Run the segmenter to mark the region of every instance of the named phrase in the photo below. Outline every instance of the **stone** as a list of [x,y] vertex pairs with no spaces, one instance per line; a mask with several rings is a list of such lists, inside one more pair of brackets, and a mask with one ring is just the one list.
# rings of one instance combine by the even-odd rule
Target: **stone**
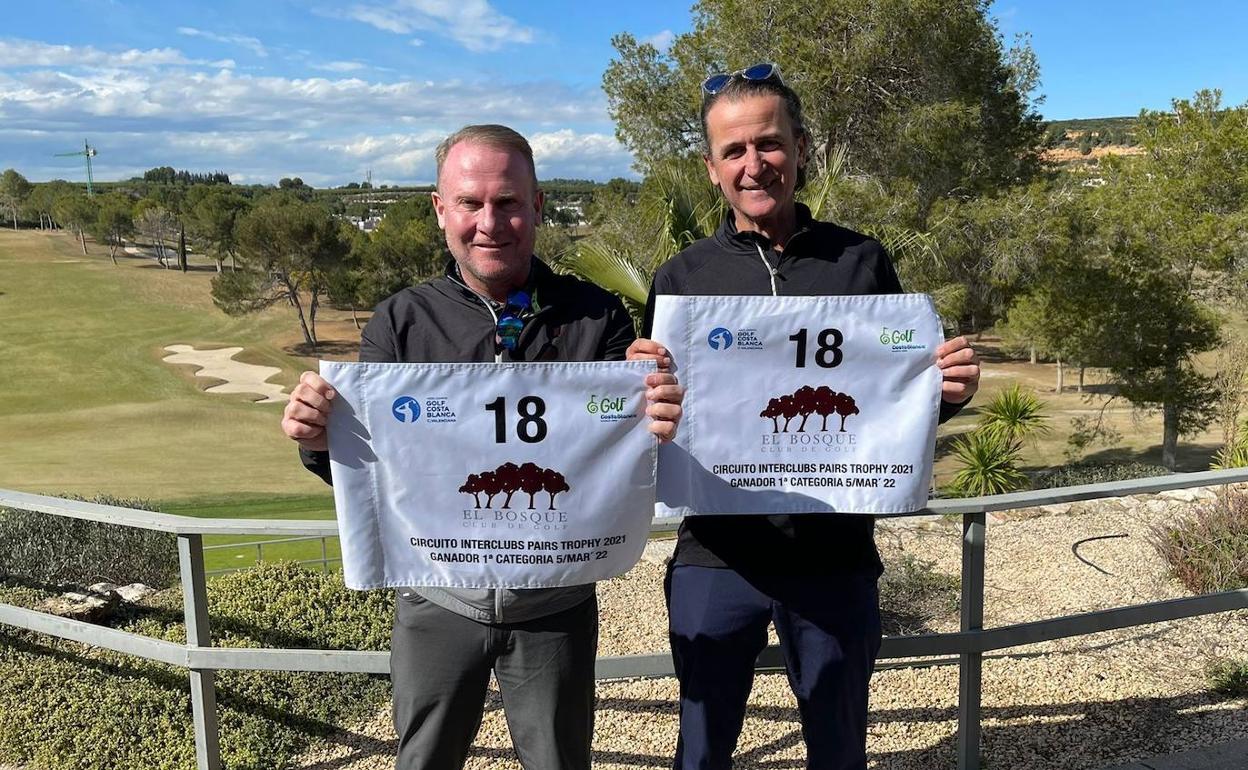
[[157,592],[156,590],[141,583],[133,583],[124,586],[116,587],[113,590],[125,601],[131,603],[135,603]]

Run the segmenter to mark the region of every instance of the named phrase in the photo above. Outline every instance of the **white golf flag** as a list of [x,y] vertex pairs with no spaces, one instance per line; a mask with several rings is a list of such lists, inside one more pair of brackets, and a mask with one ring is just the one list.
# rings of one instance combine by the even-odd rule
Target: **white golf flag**
[[828,512],[876,514],[913,511],[924,506],[928,498],[942,380],[934,356],[944,337],[930,297],[919,294],[820,297],[657,296],[652,337],[671,351],[677,376],[687,389],[683,417],[675,442],[661,447],[657,515]]
[[654,505],[656,441],[646,428],[644,376],[655,369],[652,362],[610,362],[494,364],[386,364],[321,362],[321,374],[337,391],[327,429],[346,585],[359,589],[406,586],[538,588],[582,584],[621,575],[636,563],[645,544]]

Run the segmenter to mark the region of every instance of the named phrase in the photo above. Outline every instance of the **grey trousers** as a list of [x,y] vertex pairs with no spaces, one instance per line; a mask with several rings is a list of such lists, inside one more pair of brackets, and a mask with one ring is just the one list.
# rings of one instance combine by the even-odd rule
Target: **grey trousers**
[[594,670],[598,629],[596,596],[558,614],[518,623],[488,624],[466,618],[419,597],[410,599],[398,598],[392,644],[393,719],[398,740],[396,770],[460,770],[480,726],[491,668],[498,680],[510,733],[520,761],[526,770],[589,770],[594,713]]

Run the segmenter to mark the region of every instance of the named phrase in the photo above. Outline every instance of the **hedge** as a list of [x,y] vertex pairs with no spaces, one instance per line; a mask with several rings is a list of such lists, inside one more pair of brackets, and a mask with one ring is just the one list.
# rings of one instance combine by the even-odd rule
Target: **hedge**
[[[30,770],[49,770],[73,767],[82,770],[187,770],[195,766],[188,677],[186,670],[17,630],[0,629],[0,761],[25,764]],[[288,563],[262,565],[208,582],[210,618],[215,646],[382,650],[387,648],[394,609],[388,592],[357,592],[346,589],[339,575],[313,572]],[[389,683],[385,676],[353,674],[221,671],[216,677],[223,765],[228,770],[281,770],[318,740],[351,723],[368,718],[390,700]],[[180,588],[158,593],[114,622],[118,629],[184,643]],[[29,588],[0,583],[0,601],[32,607],[40,597]]]

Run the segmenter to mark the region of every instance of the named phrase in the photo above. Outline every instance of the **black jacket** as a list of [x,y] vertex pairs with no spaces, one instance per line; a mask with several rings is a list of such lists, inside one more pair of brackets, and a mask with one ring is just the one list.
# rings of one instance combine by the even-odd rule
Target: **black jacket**
[[[695,242],[659,268],[654,279],[646,309],[643,337],[651,335],[655,295],[771,295],[773,268],[775,295],[788,296],[884,294],[903,292],[888,253],[877,240],[830,223],[815,221],[805,206],[797,204],[797,229],[780,253],[767,238],[755,232],[738,232],[731,211],[712,236]],[[701,515],[686,518],[681,525],[675,558],[680,563],[734,569],[745,574],[773,575],[834,574],[883,570],[873,538],[874,517],[863,515],[812,514],[778,515]],[[942,403],[941,422],[955,414],[961,406]]]
[[[398,293],[380,303],[362,333],[359,360],[363,362],[407,362],[574,361],[622,360],[635,335],[631,318],[619,299],[594,285],[571,276],[557,274],[535,257],[528,285],[534,307],[513,351],[498,349],[495,343],[496,321],[487,303],[456,278],[452,261],[444,275]],[[563,588],[506,590],[420,587],[412,590],[431,601],[464,616],[486,622],[518,622],[560,612],[588,599],[593,593],[593,584]],[[300,451],[305,466],[331,484],[328,453]]]

